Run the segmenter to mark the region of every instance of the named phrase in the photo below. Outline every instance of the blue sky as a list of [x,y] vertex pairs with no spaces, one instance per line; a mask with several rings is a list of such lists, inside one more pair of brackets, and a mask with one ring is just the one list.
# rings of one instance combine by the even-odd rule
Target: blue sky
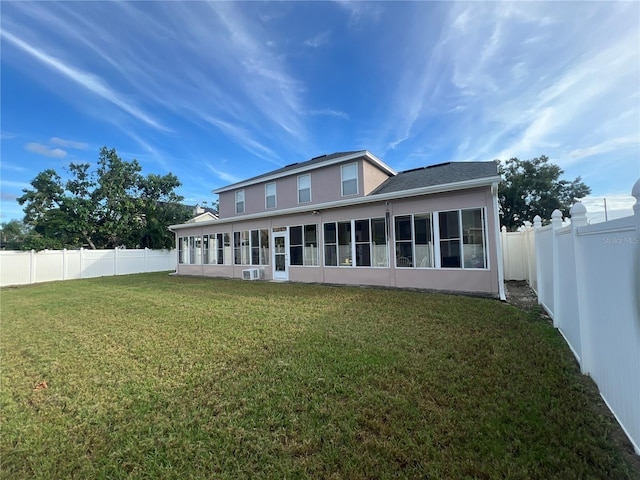
[[545,154],[564,169],[567,180],[580,175],[593,190],[589,210],[602,210],[604,195],[610,208],[630,213],[632,184],[640,177],[640,2],[481,2],[463,3],[441,2],[277,2],[273,3],[139,2],[9,2],[1,3],[1,221],[22,217],[22,209],[15,200],[38,172],[51,167],[63,175],[69,162],[96,162],[100,146],[115,148],[124,160],[138,159],[145,174],[174,172],[184,185],[178,191],[190,204],[215,201],[212,189],[286,165],[336,151],[368,149],[396,171],[448,161],[482,161],[517,157],[524,159]]

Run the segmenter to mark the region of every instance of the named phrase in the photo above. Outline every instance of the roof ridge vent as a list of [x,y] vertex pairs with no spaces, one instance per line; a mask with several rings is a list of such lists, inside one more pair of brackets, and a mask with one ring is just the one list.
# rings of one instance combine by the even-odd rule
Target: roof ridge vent
[[323,154],[312,158],[311,160],[314,160],[322,158],[327,156],[327,154]]

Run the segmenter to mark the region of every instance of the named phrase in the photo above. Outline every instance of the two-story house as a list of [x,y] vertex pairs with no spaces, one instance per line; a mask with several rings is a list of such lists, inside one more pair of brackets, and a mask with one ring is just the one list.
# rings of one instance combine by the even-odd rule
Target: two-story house
[[215,190],[219,197],[219,219],[171,226],[178,244],[177,274],[238,278],[257,277],[272,280],[342,284],[370,285],[477,293],[504,298],[499,232],[497,188],[500,180],[496,162],[452,162],[397,173],[367,150],[325,155],[291,165]]

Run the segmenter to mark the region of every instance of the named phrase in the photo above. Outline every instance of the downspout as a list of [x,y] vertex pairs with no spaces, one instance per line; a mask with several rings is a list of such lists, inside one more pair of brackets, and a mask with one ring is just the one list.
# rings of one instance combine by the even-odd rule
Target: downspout
[[506,301],[506,297],[504,283],[504,267],[500,231],[500,225],[498,203],[498,183],[494,182],[491,187],[492,199],[495,223],[494,232],[496,245],[496,249],[498,272],[498,277],[499,297],[501,301]]

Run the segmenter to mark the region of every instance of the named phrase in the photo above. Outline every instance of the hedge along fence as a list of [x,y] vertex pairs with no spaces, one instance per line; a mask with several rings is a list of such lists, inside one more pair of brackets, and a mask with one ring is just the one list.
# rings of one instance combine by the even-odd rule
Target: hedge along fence
[[34,251],[0,251],[0,286],[21,285],[60,280],[65,280],[161,271],[176,270],[176,250],[154,250],[146,249],[72,250],[46,250],[38,252]]

